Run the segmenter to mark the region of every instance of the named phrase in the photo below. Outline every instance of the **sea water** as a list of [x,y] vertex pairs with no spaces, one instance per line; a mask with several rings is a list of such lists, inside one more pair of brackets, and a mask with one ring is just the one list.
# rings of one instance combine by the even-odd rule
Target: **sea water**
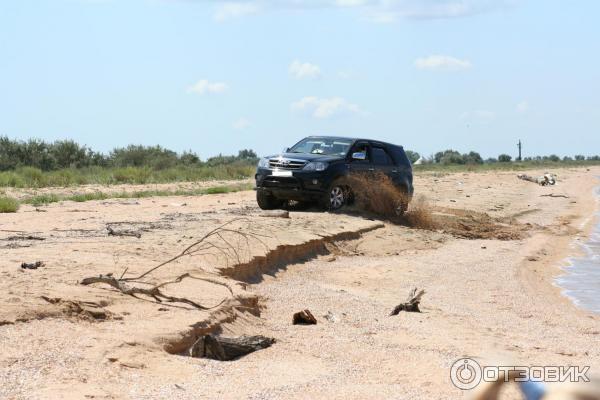
[[[563,290],[563,294],[568,297],[578,306],[596,313],[600,313],[600,212],[597,211],[594,217],[595,226],[590,236],[580,245],[583,251],[582,255],[568,259],[567,264],[564,268],[564,274],[556,278],[556,284]],[[595,190],[596,196],[600,197],[600,187]]]

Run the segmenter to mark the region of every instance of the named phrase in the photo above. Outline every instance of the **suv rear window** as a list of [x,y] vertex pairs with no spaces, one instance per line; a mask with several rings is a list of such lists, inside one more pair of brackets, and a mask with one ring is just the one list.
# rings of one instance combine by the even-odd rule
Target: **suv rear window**
[[372,155],[373,163],[377,165],[392,165],[393,163],[392,159],[391,158],[383,148],[377,147],[372,147]]
[[396,165],[403,167],[409,170],[411,169],[411,164],[406,155],[402,147],[400,146],[390,146],[390,150],[392,153],[393,157],[395,160]]

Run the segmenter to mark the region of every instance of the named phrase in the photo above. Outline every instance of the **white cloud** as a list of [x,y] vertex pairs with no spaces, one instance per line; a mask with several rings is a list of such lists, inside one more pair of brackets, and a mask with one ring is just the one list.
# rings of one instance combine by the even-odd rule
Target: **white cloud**
[[187,93],[194,93],[202,95],[207,94],[219,94],[225,92],[228,88],[228,84],[221,82],[210,82],[207,80],[200,80],[187,88]]
[[472,65],[470,61],[466,60],[462,60],[454,57],[442,55],[432,55],[430,56],[416,59],[414,64],[418,69],[439,70],[451,70],[453,71],[469,69]]
[[352,7],[363,6],[369,4],[370,0],[335,0],[335,5],[341,7]]
[[313,96],[308,96],[301,99],[296,102],[292,103],[291,108],[293,111],[306,112],[314,118],[322,119],[343,114],[358,114],[362,112],[358,105],[351,103],[342,97],[320,98]]
[[243,130],[251,126],[251,121],[243,117],[234,122],[232,126],[234,129],[239,130]]
[[512,3],[510,0],[386,0],[377,1],[379,7],[372,7],[369,17],[376,22],[381,22],[385,23],[394,22],[400,19],[415,19],[419,20],[430,19],[438,19],[457,18],[486,12],[497,8],[504,7]]
[[301,62],[296,60],[291,63],[289,67],[289,72],[294,78],[299,79],[312,79],[317,78],[321,75],[321,71],[318,65],[313,64],[306,62]]
[[269,10],[293,9],[293,10],[330,8],[335,9],[355,9],[374,22],[391,22],[401,19],[430,19],[455,18],[478,14],[513,5],[517,0],[234,0],[228,1],[212,0],[217,4],[214,16],[216,20],[221,21]]
[[526,113],[529,109],[529,104],[527,101],[523,100],[517,104],[516,109],[518,113]]
[[225,2],[217,7],[214,16],[214,20],[221,22],[228,20],[245,16],[255,14],[259,11],[260,7],[258,2],[247,1],[249,2]]

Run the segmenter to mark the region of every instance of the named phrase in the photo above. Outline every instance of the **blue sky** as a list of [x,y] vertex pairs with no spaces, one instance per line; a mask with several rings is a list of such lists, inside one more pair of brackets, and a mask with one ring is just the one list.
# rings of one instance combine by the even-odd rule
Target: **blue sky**
[[479,151],[485,158],[505,152],[515,155],[518,138],[524,142],[524,154],[600,154],[600,24],[600,1],[454,0],[252,0],[241,1],[179,0],[24,0],[0,2],[0,135],[23,139],[34,137],[49,140],[71,138],[101,151],[129,144],[159,144],[178,151],[190,149],[205,157],[220,153],[235,153],[242,148],[253,148],[260,154],[272,153],[310,134],[366,136],[401,144],[424,155],[448,148]]

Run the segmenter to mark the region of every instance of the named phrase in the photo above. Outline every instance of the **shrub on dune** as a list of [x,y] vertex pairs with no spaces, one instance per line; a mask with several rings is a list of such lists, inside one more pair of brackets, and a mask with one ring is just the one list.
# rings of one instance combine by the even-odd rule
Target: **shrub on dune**
[[16,199],[9,197],[4,196],[0,196],[0,213],[12,213],[16,212],[19,208],[19,203]]

